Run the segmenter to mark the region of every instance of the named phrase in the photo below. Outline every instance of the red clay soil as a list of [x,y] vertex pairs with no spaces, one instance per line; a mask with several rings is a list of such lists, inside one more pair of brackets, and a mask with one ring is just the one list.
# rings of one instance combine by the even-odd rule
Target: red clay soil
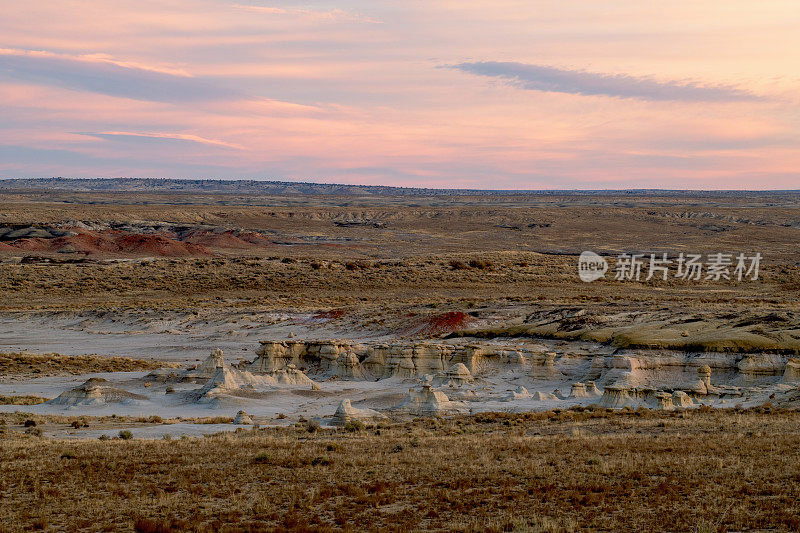
[[113,240],[114,235],[110,235],[98,233],[87,233],[89,232],[52,239],[50,249],[51,251],[74,252],[88,254],[92,254],[106,252],[120,252],[120,247]]
[[250,248],[254,245],[263,245],[272,244],[272,241],[260,234],[253,232],[243,232],[237,233],[231,230],[216,233],[205,231],[199,231],[193,232],[186,237],[183,242],[215,248],[243,249]]
[[161,236],[153,235],[130,234],[119,237],[115,240],[120,249],[121,253],[136,255],[177,257],[182,256],[212,255],[210,250],[206,246],[182,242]]
[[12,241],[8,243],[13,249],[24,251],[43,251],[48,250],[51,241],[50,239],[36,238],[23,238]]
[[33,238],[21,239],[1,244],[0,250],[7,251],[66,253],[81,253],[86,255],[101,254],[108,254],[128,256],[156,256],[175,257],[212,255],[210,250],[205,246],[197,244],[186,243],[158,235],[125,234],[114,231],[96,232],[88,232],[82,231],[72,235],[51,239]]
[[451,311],[444,313],[433,315],[419,319],[414,323],[403,329],[400,333],[406,335],[433,336],[437,336],[468,328],[475,323],[476,319],[470,315],[466,313],[458,311]]
[[331,309],[333,310],[323,311],[318,313],[310,317],[300,321],[300,323],[309,325],[314,324],[319,324],[327,322],[331,320],[339,318],[345,315],[346,311],[343,309]]

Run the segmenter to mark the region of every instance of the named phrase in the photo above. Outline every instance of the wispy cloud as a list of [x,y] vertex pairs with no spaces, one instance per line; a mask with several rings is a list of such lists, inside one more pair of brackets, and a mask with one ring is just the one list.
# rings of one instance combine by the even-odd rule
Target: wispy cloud
[[106,132],[77,132],[77,134],[102,139],[114,140],[145,141],[151,140],[160,141],[170,141],[189,142],[240,150],[246,149],[239,145],[218,140],[210,139],[195,135],[187,134],[162,133],[156,132],[130,132],[108,131]]
[[274,15],[285,15],[296,16],[324,21],[355,22],[373,24],[381,24],[384,22],[359,13],[350,12],[340,9],[335,9],[326,11],[320,10],[289,8],[240,4],[230,4],[231,7],[256,13]]
[[4,78],[32,83],[50,85],[75,90],[87,91],[111,96],[158,102],[179,102],[243,98],[244,96],[232,90],[211,84],[177,69],[157,66],[150,66],[115,59],[105,55],[70,55],[41,51],[0,48],[0,79]]
[[585,95],[596,95],[656,101],[708,102],[723,101],[757,100],[759,96],[742,89],[727,85],[715,85],[701,84],[691,80],[679,81],[661,81],[648,77],[640,77],[623,74],[611,74],[565,69],[549,66],[511,62],[467,62],[450,66],[456,69],[473,74],[503,79],[516,87],[529,90]]

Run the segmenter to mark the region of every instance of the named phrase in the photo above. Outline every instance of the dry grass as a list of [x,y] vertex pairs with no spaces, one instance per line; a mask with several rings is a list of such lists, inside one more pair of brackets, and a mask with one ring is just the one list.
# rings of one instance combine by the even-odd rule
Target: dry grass
[[0,482],[0,515],[9,529],[55,528],[62,529],[166,531],[354,530],[561,531],[574,529],[720,531],[735,529],[798,530],[800,517],[800,412],[763,409],[759,412],[694,411],[682,413],[567,411],[520,415],[490,415],[452,420],[428,420],[351,432],[309,432],[304,428],[265,429],[211,437],[162,441],[55,442],[33,437],[5,441],[0,451],[4,472]]
[[0,353],[0,374],[6,379],[18,380],[49,376],[74,375],[103,372],[128,372],[150,370],[166,367],[177,367],[179,364],[160,361],[136,359],[118,356],[105,356],[89,355],[71,356],[54,353],[43,354],[23,352]]
[[0,405],[35,405],[43,403],[50,399],[36,396],[22,395],[14,395],[8,396],[4,395],[0,395]]

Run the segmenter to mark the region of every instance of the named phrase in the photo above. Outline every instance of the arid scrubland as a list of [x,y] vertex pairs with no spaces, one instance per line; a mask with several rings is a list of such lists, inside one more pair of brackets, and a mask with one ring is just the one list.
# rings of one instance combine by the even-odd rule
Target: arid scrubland
[[[595,194],[350,196],[346,195],[11,191],[0,196],[0,401],[0,521],[6,530],[264,531],[268,530],[483,531],[663,530],[664,531],[800,530],[800,255],[796,252],[800,223],[796,193]],[[758,280],[667,279],[581,282],[576,259],[586,249],[612,259],[619,253],[763,254]]]
[[797,530],[800,525],[800,414],[766,409],[760,412],[704,411],[657,413],[647,410],[619,412],[574,410],[514,415],[491,414],[444,420],[418,420],[405,424],[313,432],[305,427],[243,431],[230,435],[162,441],[123,440],[84,442],[51,441],[33,437],[4,440],[0,452],[3,467],[1,508],[7,530],[60,529],[164,531],[361,530],[533,531],[626,530],[723,531],[734,530]]

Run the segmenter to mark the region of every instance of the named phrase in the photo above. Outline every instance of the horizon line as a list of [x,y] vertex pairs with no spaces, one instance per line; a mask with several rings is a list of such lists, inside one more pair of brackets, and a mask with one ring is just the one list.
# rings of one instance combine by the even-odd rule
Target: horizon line
[[601,188],[503,189],[492,189],[457,187],[427,187],[372,184],[357,184],[334,182],[312,181],[295,181],[283,179],[231,178],[187,178],[165,177],[68,177],[59,176],[55,177],[17,178],[0,178],[0,184],[11,184],[8,182],[42,182],[53,181],[74,182],[87,181],[94,182],[131,181],[194,182],[268,184],[289,185],[324,186],[337,187],[391,189],[410,191],[510,193],[518,194],[525,193],[635,193],[645,193],[649,192],[666,193],[800,193],[800,188],[796,189],[685,189],[663,188]]

